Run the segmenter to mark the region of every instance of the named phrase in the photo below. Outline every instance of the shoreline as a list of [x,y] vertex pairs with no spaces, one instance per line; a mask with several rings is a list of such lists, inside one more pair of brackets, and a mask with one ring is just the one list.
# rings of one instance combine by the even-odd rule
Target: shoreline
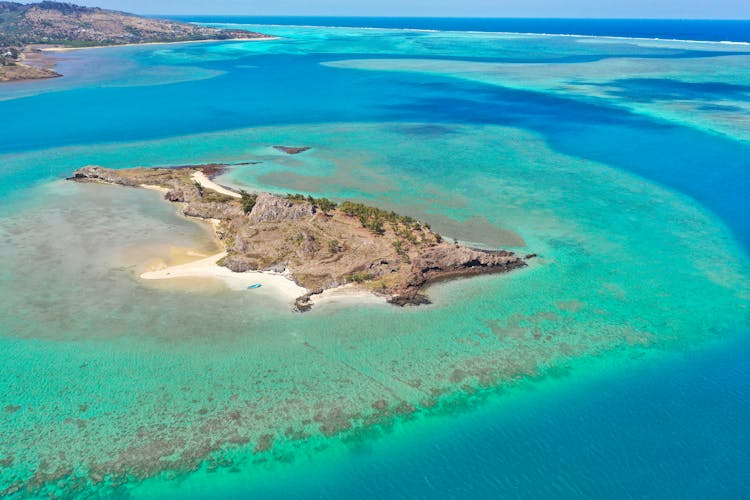
[[[229,189],[216,183],[212,180],[203,172],[196,172],[191,175],[191,179],[202,186],[203,188],[210,189],[224,195],[238,199],[242,198],[241,194],[235,191]],[[164,193],[169,191],[164,188],[153,186],[165,190]]]
[[[296,284],[287,274],[268,271],[257,271],[235,272],[219,265],[218,261],[227,255],[226,250],[208,257],[202,257],[190,262],[166,267],[141,273],[138,278],[147,281],[160,281],[176,279],[212,279],[219,280],[232,291],[245,291],[281,299],[292,305],[296,299],[308,293],[307,289]],[[385,297],[379,296],[363,288],[350,284],[346,284],[338,287],[326,290],[322,294],[314,295],[311,301],[315,306],[352,303],[363,304],[387,304]],[[262,284],[261,288],[247,291],[247,287],[254,284]]]
[[161,45],[171,45],[199,43],[234,42],[248,42],[271,41],[280,39],[282,37],[272,37],[267,37],[240,38],[224,39],[215,39],[191,40],[168,42],[154,42],[134,43],[122,44],[96,45],[81,47],[51,46],[37,48],[44,52],[70,52],[82,50],[97,49],[103,49],[121,47],[131,47]]
[[214,255],[183,264],[176,265],[142,273],[139,277],[144,280],[166,280],[178,278],[213,278],[221,280],[232,290],[244,290],[250,285],[258,283],[270,289],[280,296],[292,302],[300,295],[308,292],[283,274],[278,273],[255,271],[249,271],[241,273],[236,273],[225,267],[219,266],[217,262],[227,255],[226,250]]
[[19,56],[13,65],[7,66],[0,66],[0,84],[44,80],[58,78],[64,76],[55,70],[58,60],[52,56],[44,53],[36,46],[30,45],[25,47],[20,51]]
[[58,45],[31,44],[25,47],[15,66],[5,67],[5,72],[0,73],[0,83],[13,83],[28,82],[49,79],[61,78],[66,76],[54,70],[58,62],[52,58],[52,54],[72,52],[81,50],[114,48],[119,47],[128,47],[201,43],[234,42],[253,42],[277,40],[281,37],[263,37],[224,39],[214,39],[168,42],[153,42],[88,46],[84,47],[69,47]]

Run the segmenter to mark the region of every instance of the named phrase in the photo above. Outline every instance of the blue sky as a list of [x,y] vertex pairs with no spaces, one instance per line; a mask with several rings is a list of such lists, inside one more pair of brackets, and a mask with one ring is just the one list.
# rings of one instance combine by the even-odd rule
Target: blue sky
[[668,18],[735,19],[750,19],[750,0],[278,0],[272,1],[242,0],[66,0],[76,3],[147,14],[215,14],[261,15],[413,16],[484,17],[565,17]]

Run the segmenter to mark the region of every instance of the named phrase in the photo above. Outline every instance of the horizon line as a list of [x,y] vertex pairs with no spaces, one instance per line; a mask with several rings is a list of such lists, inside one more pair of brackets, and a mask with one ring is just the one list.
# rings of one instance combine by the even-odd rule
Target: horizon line
[[149,13],[141,12],[140,15],[169,16],[192,16],[196,17],[205,16],[252,17],[297,18],[326,18],[355,19],[371,19],[375,18],[392,19],[452,19],[475,20],[589,20],[594,21],[603,20],[626,21],[701,21],[724,22],[743,22],[750,21],[750,17],[744,18],[712,18],[690,17],[575,17],[558,17],[516,16],[501,17],[493,16],[479,16],[475,17],[463,16],[410,16],[388,15],[347,15],[325,14],[239,14],[217,13]]

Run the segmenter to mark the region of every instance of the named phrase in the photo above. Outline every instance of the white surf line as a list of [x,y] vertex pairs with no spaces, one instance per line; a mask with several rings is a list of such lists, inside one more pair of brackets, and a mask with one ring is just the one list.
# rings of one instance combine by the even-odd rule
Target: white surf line
[[210,179],[202,172],[196,172],[191,175],[191,179],[196,182],[203,187],[217,192],[224,195],[239,199],[242,197],[239,193],[230,190],[221,186],[214,182]]
[[611,35],[599,35],[568,33],[563,33],[496,31],[445,29],[405,28],[398,28],[322,25],[270,24],[238,23],[227,23],[236,26],[256,26],[260,27],[299,28],[344,29],[407,32],[444,33],[461,33],[475,35],[497,35],[553,37],[564,37],[597,39],[624,40],[660,42],[683,42],[699,44],[719,44],[749,46],[750,42],[745,41],[715,40],[703,40],[653,37],[634,37]]

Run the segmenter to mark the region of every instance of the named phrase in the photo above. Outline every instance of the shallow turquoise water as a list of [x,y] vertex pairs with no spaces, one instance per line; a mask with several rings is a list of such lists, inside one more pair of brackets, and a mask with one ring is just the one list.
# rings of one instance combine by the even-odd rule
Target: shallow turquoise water
[[[744,46],[587,38],[378,30],[272,27],[279,41],[84,50],[61,57],[62,80],[1,88],[0,114],[15,117],[0,146],[0,343],[6,356],[5,383],[0,386],[0,482],[20,495],[184,496],[190,492],[219,496],[485,496],[502,493],[513,496],[669,496],[662,484],[673,484],[675,496],[715,494],[730,497],[747,493],[747,341],[750,299],[747,110],[750,69]],[[427,220],[446,237],[540,254],[528,270],[443,284],[429,290],[435,304],[421,308],[325,306],[301,316],[273,297],[230,292],[212,284],[155,287],[137,280],[138,272],[152,256],[165,258],[177,247],[211,251],[207,230],[181,218],[153,192],[62,182],[73,169],[91,163],[114,167],[218,162],[261,162],[232,169],[220,181],[248,187],[364,200]],[[311,151],[291,158],[270,147],[277,144],[313,146]],[[711,425],[714,445],[702,434]],[[52,108],[56,119],[39,121]]]

